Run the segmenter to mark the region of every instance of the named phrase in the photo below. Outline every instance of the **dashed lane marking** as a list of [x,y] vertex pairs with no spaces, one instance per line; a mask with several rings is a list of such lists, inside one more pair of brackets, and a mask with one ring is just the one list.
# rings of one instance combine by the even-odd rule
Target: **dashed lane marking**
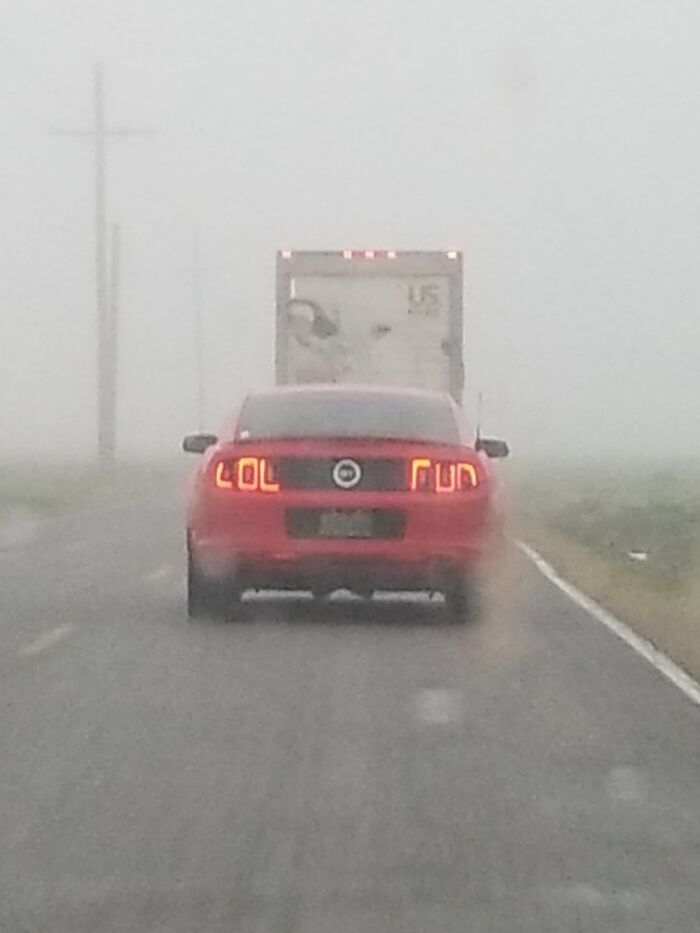
[[420,722],[431,725],[444,725],[462,719],[462,705],[461,696],[455,691],[439,688],[437,689],[424,689],[418,692],[414,699],[416,717]]
[[164,581],[173,575],[173,568],[169,565],[164,565],[146,574],[145,577],[146,582],[154,584]]
[[18,657],[30,657],[44,652],[55,646],[67,637],[75,630],[75,626],[69,623],[66,623],[46,632],[34,640],[21,647],[18,651]]

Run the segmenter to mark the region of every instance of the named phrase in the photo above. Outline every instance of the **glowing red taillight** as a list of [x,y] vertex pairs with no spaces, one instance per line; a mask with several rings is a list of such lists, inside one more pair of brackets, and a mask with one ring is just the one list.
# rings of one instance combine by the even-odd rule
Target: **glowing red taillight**
[[476,488],[479,484],[479,476],[475,465],[467,461],[448,461],[434,460],[430,458],[416,458],[409,462],[409,490],[416,492],[428,492],[445,493],[464,492]]
[[233,460],[223,460],[217,464],[215,472],[215,484],[218,488],[244,492],[252,492],[275,493],[279,491],[280,487],[276,479],[273,465],[268,459],[254,456],[246,456]]

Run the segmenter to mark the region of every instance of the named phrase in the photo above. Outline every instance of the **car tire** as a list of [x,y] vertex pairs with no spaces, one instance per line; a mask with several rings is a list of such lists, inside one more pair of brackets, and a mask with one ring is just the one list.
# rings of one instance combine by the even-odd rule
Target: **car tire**
[[199,619],[205,617],[221,617],[232,621],[239,617],[241,606],[241,593],[233,581],[227,578],[219,580],[206,578],[199,569],[188,538],[187,547],[187,614],[190,619]]
[[475,578],[470,574],[465,573],[454,577],[444,591],[445,605],[447,614],[451,622],[458,624],[471,624],[477,621],[481,613],[479,588]]
[[187,614],[190,619],[197,619],[211,614],[214,609],[213,587],[200,573],[188,542],[187,551]]

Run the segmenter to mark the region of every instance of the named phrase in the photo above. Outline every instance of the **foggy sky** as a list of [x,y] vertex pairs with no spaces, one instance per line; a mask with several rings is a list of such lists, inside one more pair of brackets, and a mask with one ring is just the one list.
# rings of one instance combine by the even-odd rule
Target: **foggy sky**
[[90,142],[50,135],[50,128],[89,128],[92,118],[92,66],[99,59],[105,67],[109,124],[152,128],[155,135],[109,143],[109,218],[121,224],[123,241],[120,448],[129,455],[175,452],[182,433],[196,428],[191,277],[192,237],[199,238],[206,337],[208,420],[213,428],[245,389],[272,381],[274,260],[277,248],[461,248],[465,252],[468,399],[485,392],[487,430],[508,437],[518,451],[700,452],[700,273],[698,223],[700,192],[698,5],[692,0],[440,0],[353,1],[207,0],[199,4],[162,0],[0,0],[0,204],[0,455],[59,452],[77,457],[93,453],[95,407],[93,166]]

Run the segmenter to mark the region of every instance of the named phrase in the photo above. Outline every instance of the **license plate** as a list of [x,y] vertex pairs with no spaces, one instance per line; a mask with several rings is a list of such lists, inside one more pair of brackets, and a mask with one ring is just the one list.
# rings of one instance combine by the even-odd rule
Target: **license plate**
[[357,511],[330,511],[322,512],[319,517],[319,535],[323,537],[344,538],[370,538],[373,534],[373,516],[371,512],[355,510]]

